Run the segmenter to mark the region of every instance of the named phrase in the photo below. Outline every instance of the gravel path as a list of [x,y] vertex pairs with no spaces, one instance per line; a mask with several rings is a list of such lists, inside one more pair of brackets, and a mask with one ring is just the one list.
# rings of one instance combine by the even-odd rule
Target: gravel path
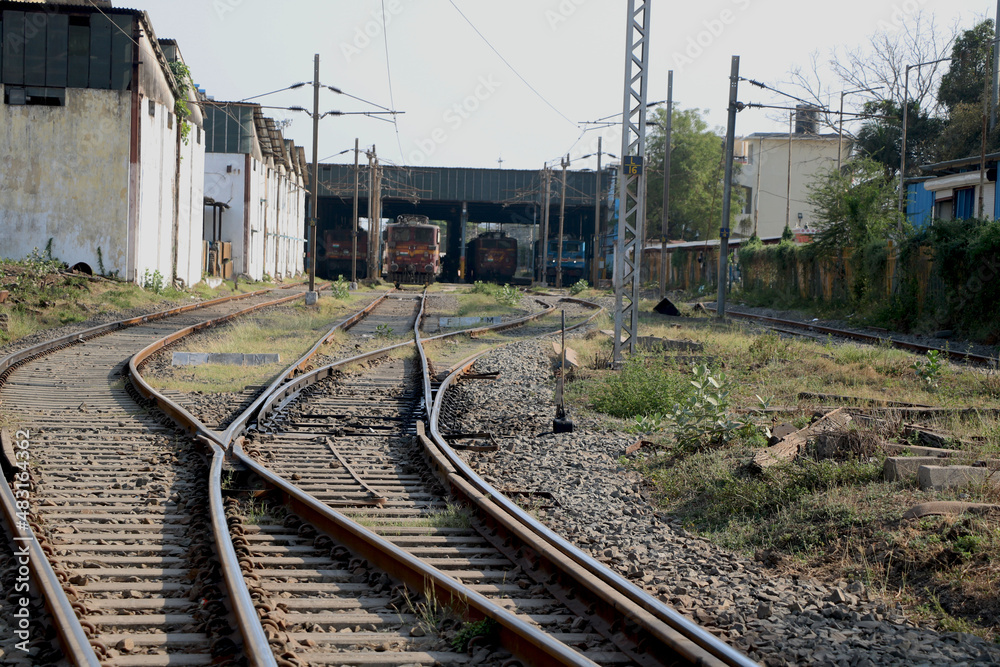
[[559,505],[534,507],[537,517],[554,530],[764,665],[874,666],[879,665],[1000,665],[1000,648],[971,635],[923,629],[905,617],[901,607],[872,595],[861,582],[820,581],[804,576],[782,576],[763,563],[725,551],[685,531],[677,521],[659,511],[648,502],[639,475],[617,464],[634,437],[619,433],[605,433],[578,418],[576,433],[557,435],[550,433],[554,410],[548,349],[538,342],[522,342],[492,352],[476,364],[475,372],[503,371],[496,382],[465,381],[456,388],[449,401],[448,412],[455,415],[445,428],[466,431],[491,431],[497,436],[507,436],[499,452],[462,454],[475,470],[498,489],[550,491]]

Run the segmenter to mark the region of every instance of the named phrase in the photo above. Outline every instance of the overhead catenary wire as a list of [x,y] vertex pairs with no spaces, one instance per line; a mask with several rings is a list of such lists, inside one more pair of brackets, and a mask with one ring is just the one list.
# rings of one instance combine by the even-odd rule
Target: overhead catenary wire
[[[381,11],[383,27],[383,39],[386,62],[387,76],[388,85],[390,100],[390,104],[394,110],[395,108],[392,80],[390,57],[389,53],[388,36],[385,5],[385,0],[381,0],[382,13]],[[400,136],[399,127],[395,113],[392,118],[401,159],[405,159]]]
[[550,108],[556,113],[572,125],[576,126],[578,125],[545,98],[538,90],[533,87],[489,41],[479,30],[458,6],[454,0],[449,0],[450,3],[466,22],[486,44],[516,76],[538,97]]

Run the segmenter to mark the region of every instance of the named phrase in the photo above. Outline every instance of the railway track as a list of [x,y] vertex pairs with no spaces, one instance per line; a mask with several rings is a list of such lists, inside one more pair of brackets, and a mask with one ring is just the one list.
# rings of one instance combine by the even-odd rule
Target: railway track
[[[184,406],[151,389],[138,371],[151,354],[196,329],[179,332],[181,321],[150,330],[148,337],[124,339],[132,351],[148,343],[129,363],[130,383],[66,387],[56,405],[66,424],[46,424],[81,443],[73,452],[60,451],[56,438],[40,439],[36,453],[52,470],[39,487],[58,486],[61,504],[36,526],[66,583],[68,602],[83,619],[83,632],[55,621],[63,647],[81,641],[96,644],[98,659],[69,654],[73,664],[240,664],[244,659],[255,665],[355,664],[754,664],[692,628],[672,626],[660,611],[616,588],[614,578],[597,574],[561,551],[563,547],[477,488],[481,481],[465,477],[449,462],[443,438],[427,425],[440,377],[432,378],[419,339],[377,351],[366,351],[404,320],[418,332],[422,297],[404,293],[379,301],[325,359],[318,355],[325,338],[231,422],[203,423]],[[522,322],[516,338],[554,332],[550,310]],[[453,334],[469,350],[484,340],[503,342],[496,333],[480,330]],[[107,365],[122,346],[107,345],[107,352],[81,362]],[[224,499],[222,470],[227,447],[237,467],[226,474]],[[135,385],[143,410],[130,409],[125,397]],[[165,424],[167,415],[196,438],[181,437]],[[313,369],[337,356],[361,351],[361,356]],[[439,366],[464,368],[466,362],[440,357]],[[144,458],[125,474],[121,462]],[[209,473],[201,453],[212,452]]]
[[[888,343],[894,347],[922,354],[932,351],[936,351],[943,356],[955,362],[973,363],[996,368],[998,362],[997,358],[916,343],[895,338],[888,332],[884,335],[878,335],[830,327],[792,320],[788,320],[735,311],[727,310],[727,316],[758,322],[769,328],[792,335],[802,335],[813,338],[822,338],[829,336],[857,341],[875,345]],[[715,306],[705,306],[715,313]]]
[[[710,639],[719,656],[712,654],[566,559],[541,555],[551,548],[523,525],[503,525],[513,519],[508,513],[481,511],[482,497],[465,489],[466,505],[455,507],[454,474],[424,430],[433,388],[426,366],[400,346],[391,351],[363,356],[298,379],[265,403],[256,424],[234,446],[234,453],[278,494],[253,523],[237,528],[235,538],[244,554],[244,575],[258,596],[281,656],[292,664],[399,664],[468,661],[466,640],[472,636],[476,662],[504,663],[510,658],[533,664],[752,664]],[[465,619],[433,611],[457,605]],[[294,516],[281,518],[278,506],[292,508]],[[360,637],[353,643],[338,620]],[[571,576],[558,568],[576,569]]]
[[[26,454],[23,467],[5,471],[30,477],[21,517],[7,515],[7,521],[20,524],[25,540],[39,550],[31,568],[36,585],[42,587],[70,664],[146,665],[167,664],[221,664],[238,656],[210,543],[205,506],[207,470],[190,439],[182,439],[164,416],[135,403],[126,367],[132,353],[185,327],[198,327],[248,309],[289,302],[302,296],[301,288],[227,299],[103,327],[5,358],[1,398],[6,412],[18,420],[18,440]],[[17,463],[21,457],[6,442],[6,461]],[[33,628],[43,627],[41,614],[32,618]]]

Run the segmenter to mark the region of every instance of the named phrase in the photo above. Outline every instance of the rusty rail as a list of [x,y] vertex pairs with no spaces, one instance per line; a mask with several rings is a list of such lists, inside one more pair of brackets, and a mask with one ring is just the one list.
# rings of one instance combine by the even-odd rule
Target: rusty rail
[[[422,444],[441,477],[450,488],[490,517],[492,526],[527,546],[544,571],[555,574],[562,571],[573,580],[565,602],[573,604],[578,592],[589,591],[592,601],[609,605],[603,620],[612,628],[614,623],[609,614],[622,613],[644,630],[647,651],[670,664],[679,660],[686,664],[754,666],[754,662],[603,565],[540,523],[474,473],[449,446],[437,428],[446,391],[485,351],[465,360],[440,386],[430,411],[430,437],[418,430]],[[600,311],[584,322],[573,326],[578,329],[598,315]]]
[[[889,336],[880,336],[823,326],[805,322],[775,318],[729,310],[728,316],[765,322],[781,326],[790,327],[847,338],[877,345],[886,341],[894,347],[923,354],[932,351],[936,351],[955,361],[970,361],[989,366],[996,366],[1000,359],[987,356],[960,352],[953,350],[899,340]],[[708,310],[715,311],[715,306],[706,306]]]

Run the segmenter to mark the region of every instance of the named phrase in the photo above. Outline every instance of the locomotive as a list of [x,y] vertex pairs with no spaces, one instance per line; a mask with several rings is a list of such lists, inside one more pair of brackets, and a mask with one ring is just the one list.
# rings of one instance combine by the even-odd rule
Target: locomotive
[[[566,286],[586,277],[587,271],[586,243],[568,236],[564,236],[562,254],[562,283]],[[559,239],[549,239],[547,244],[545,280],[549,282],[555,282],[556,275]]]
[[[318,264],[322,275],[328,279],[335,279],[339,276],[350,278],[352,274],[353,242],[353,230],[349,228],[323,229],[322,243],[319,249]],[[367,259],[368,237],[366,230],[359,229],[357,243],[358,252],[357,259],[357,279],[365,279],[368,274]]]
[[485,232],[467,244],[467,251],[469,280],[493,281],[499,283],[508,283],[513,280],[518,267],[518,247],[516,239],[508,236],[503,232]]
[[383,235],[384,240],[383,273],[386,280],[396,284],[431,284],[441,269],[440,241],[441,229],[431,223],[425,215],[399,215],[396,223],[387,225]]

